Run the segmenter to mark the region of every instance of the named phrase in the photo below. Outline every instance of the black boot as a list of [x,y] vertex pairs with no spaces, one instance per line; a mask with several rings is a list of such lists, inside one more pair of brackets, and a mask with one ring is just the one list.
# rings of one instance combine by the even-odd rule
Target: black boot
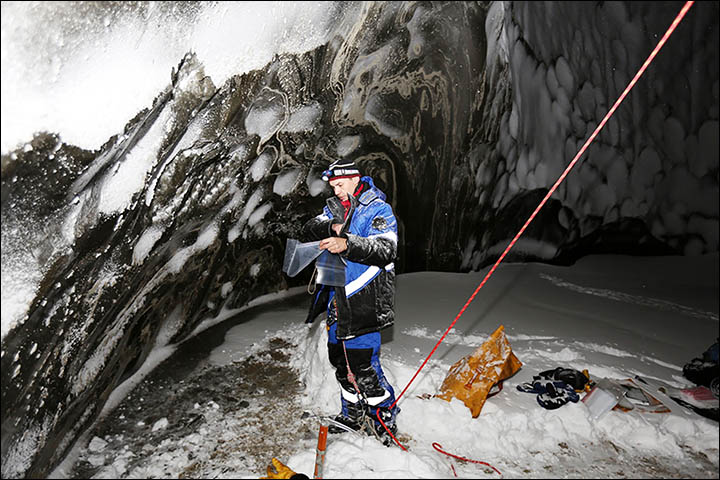
[[[334,421],[347,427],[351,430],[356,431],[360,430],[365,416],[365,409],[362,402],[352,403],[343,399],[342,401],[343,407],[343,411],[334,418]],[[328,432],[333,434],[338,433],[342,433],[348,430],[331,422],[328,428]]]
[[[377,416],[373,415],[371,418],[372,422],[369,422],[374,429],[373,434],[378,437],[385,446],[391,446],[394,442],[392,436],[395,436],[397,432],[396,417],[400,409],[396,406],[392,411],[387,407],[378,407],[377,410],[380,414],[380,417],[384,423],[385,427],[377,420]],[[388,431],[393,435],[391,436]]]

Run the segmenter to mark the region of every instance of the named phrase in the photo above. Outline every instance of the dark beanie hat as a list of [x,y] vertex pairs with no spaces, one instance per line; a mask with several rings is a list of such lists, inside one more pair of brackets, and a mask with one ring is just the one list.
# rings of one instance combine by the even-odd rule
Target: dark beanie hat
[[354,177],[356,176],[360,177],[360,172],[354,161],[344,160],[337,160],[330,165],[327,170],[323,171],[322,178],[325,181],[329,181],[333,179]]

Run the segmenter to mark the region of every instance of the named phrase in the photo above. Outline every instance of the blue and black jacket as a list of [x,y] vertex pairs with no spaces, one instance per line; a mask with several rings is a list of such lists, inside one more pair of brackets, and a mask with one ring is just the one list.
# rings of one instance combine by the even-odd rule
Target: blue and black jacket
[[318,315],[327,310],[331,301],[335,300],[337,308],[337,338],[341,340],[376,331],[393,324],[394,318],[395,277],[394,263],[397,253],[397,223],[391,207],[385,200],[385,194],[375,186],[371,178],[366,176],[361,178],[362,193],[357,198],[353,195],[348,196],[351,205],[347,214],[339,199],[335,196],[329,197],[322,213],[306,223],[303,228],[303,241],[314,241],[336,235],[330,225],[338,223],[343,225],[339,236],[347,239],[348,248],[340,254],[345,264],[346,283],[344,287],[319,286],[313,297],[306,322],[311,324]]

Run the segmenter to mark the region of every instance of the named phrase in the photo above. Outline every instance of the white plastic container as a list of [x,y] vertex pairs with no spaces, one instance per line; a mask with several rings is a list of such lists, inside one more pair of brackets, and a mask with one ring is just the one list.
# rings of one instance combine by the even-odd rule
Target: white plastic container
[[581,400],[590,411],[590,416],[594,419],[599,419],[614,407],[619,401],[624,394],[622,387],[607,379],[604,378],[599,380],[589,393]]

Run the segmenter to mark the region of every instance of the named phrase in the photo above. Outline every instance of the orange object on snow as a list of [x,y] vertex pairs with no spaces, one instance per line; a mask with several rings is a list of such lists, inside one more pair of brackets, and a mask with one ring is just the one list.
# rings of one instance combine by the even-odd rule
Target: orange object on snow
[[328,430],[328,426],[320,425],[319,435],[318,440],[316,451],[316,457],[315,468],[313,478],[316,479],[323,479],[324,460],[325,460],[326,449]]
[[471,354],[461,359],[452,366],[440,389],[440,393],[435,396],[449,401],[453,398],[459,398],[471,411],[473,419],[479,415],[492,387],[499,382],[512,376],[522,367],[522,363],[514,354],[504,332],[504,328],[501,324],[492,335],[479,347]]

